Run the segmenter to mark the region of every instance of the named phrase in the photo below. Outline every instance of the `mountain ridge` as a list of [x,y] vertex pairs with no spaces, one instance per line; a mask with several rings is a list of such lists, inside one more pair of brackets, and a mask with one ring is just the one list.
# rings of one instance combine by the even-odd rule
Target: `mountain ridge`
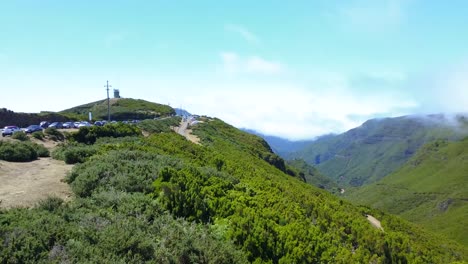
[[452,120],[446,118],[442,115],[431,115],[427,116],[406,116],[394,118],[373,119],[367,121],[360,126],[352,129],[342,134],[318,139],[299,151],[286,156],[287,159],[300,158],[315,166],[324,174],[334,179],[339,183],[352,186],[359,186],[377,181],[400,167],[425,143],[438,139],[457,140],[468,134],[468,123],[466,117],[461,115],[457,117],[458,127],[453,126]]

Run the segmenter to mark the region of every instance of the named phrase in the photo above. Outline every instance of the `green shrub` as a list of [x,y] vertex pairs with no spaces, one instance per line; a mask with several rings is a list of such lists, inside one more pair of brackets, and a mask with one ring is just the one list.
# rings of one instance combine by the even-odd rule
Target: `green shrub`
[[81,144],[73,143],[61,145],[52,153],[52,158],[65,161],[65,163],[69,164],[82,163],[86,161],[90,157],[94,155],[98,152],[98,147]]
[[100,126],[85,127],[81,127],[78,132],[70,134],[70,140],[78,142],[78,143],[93,144],[96,142],[97,138],[104,137],[115,137],[141,136],[141,130],[137,127],[132,125],[126,124],[116,123],[118,124],[111,124],[100,127]]
[[38,207],[41,209],[52,212],[56,211],[64,202],[63,199],[60,198],[56,196],[50,196],[45,199],[40,201],[39,200]]
[[78,196],[85,197],[90,195],[96,191],[96,189],[103,190],[114,189],[129,192],[136,192],[151,193],[154,189],[151,184],[156,180],[161,170],[166,167],[177,168],[181,167],[181,161],[176,158],[138,151],[126,151],[111,151],[104,155],[100,155],[95,158],[84,163],[75,166],[72,171],[67,177],[66,180],[71,186],[73,190]]
[[86,161],[87,159],[97,153],[97,149],[96,148],[82,147],[76,147],[66,150],[64,153],[64,161],[68,164],[82,163]]
[[41,131],[37,131],[33,133],[32,132],[32,137],[33,137],[39,140],[43,140],[44,138],[44,133]]
[[56,141],[62,141],[66,138],[65,137],[61,132],[54,128],[48,128],[44,130],[44,134],[51,140]]
[[172,118],[167,118],[155,120],[144,120],[138,123],[137,126],[143,130],[150,133],[154,133],[171,132],[171,127],[179,126],[180,124],[181,118],[179,117],[170,117]]
[[18,131],[18,132],[13,133],[12,138],[15,139],[22,141],[28,141],[29,139],[29,138],[26,134],[26,133],[22,131]]
[[31,143],[32,146],[36,152],[38,157],[49,157],[50,155],[50,153],[48,149],[42,145],[41,144]]
[[38,154],[32,145],[24,142],[10,142],[0,141],[0,160],[10,161],[15,162],[26,162],[31,161],[37,159]]

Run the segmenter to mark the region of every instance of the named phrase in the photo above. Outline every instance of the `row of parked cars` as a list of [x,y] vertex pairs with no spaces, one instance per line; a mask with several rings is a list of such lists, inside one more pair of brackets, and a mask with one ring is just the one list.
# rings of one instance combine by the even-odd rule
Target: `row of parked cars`
[[[109,123],[113,124],[118,122],[116,121],[96,121],[92,124],[87,121],[81,121],[71,122],[73,121],[65,122],[54,122],[50,123],[46,121],[42,121],[39,125],[31,125],[25,128],[20,128],[17,126],[6,126],[2,131],[2,137],[14,135],[12,134],[19,131],[23,131],[29,134],[37,131],[41,131],[46,128],[67,129],[85,127],[89,127],[94,125],[97,126],[103,126]],[[121,123],[138,123],[140,120],[133,120],[131,121],[124,121]]]

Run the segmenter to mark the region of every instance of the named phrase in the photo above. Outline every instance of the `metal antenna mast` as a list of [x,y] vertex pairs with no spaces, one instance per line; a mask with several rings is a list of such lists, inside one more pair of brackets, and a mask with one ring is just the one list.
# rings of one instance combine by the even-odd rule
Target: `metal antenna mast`
[[108,122],[110,122],[110,104],[109,91],[109,87],[113,87],[109,85],[109,81],[107,79],[107,82],[105,86],[103,87],[106,87],[107,93],[107,110],[108,118]]

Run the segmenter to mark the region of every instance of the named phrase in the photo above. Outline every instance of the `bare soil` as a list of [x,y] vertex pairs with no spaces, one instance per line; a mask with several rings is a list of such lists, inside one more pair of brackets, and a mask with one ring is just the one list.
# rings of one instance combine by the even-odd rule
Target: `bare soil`
[[40,158],[39,160],[28,162],[12,162],[0,161],[0,207],[4,208],[17,207],[27,207],[35,204],[40,200],[52,196],[57,196],[65,200],[68,200],[73,196],[68,184],[63,181],[64,177],[71,169],[73,165],[68,165],[61,161],[55,160],[51,158]]
[[182,120],[180,126],[178,127],[174,127],[174,131],[183,136],[188,140],[196,144],[200,145],[200,139],[196,136],[192,134],[192,130],[190,129],[188,129],[189,123],[187,120]]
[[[67,201],[73,197],[69,185],[62,181],[67,173],[72,169],[73,165],[68,165],[61,161],[50,158],[41,158],[31,162],[9,162],[0,160],[0,208],[23,207],[33,206],[39,201],[50,196],[57,196]],[[57,146],[57,142],[46,140],[42,141],[32,138],[31,141],[43,145],[50,150]],[[10,137],[0,138],[1,139],[0,140],[13,141]]]

